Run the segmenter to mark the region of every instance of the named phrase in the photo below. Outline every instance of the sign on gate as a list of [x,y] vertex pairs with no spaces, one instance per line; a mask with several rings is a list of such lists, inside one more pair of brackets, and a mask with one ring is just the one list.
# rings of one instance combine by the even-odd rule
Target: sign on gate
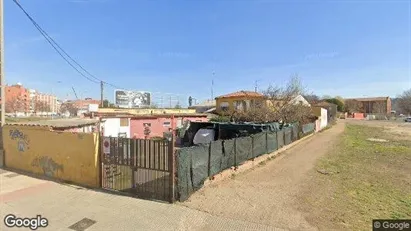
[[103,143],[103,153],[106,154],[110,154],[110,139],[108,138],[104,138]]

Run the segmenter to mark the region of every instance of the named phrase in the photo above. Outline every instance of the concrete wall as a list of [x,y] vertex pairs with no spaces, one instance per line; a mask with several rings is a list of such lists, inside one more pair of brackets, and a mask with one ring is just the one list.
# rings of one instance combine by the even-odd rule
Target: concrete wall
[[79,127],[73,128],[64,128],[62,129],[54,128],[55,131],[74,132],[72,133],[91,133],[99,131],[97,130],[98,126],[96,125],[88,125],[86,126]]
[[363,113],[353,113],[353,118],[356,119],[364,119],[365,117]]
[[319,118],[318,120],[319,122],[319,130],[320,130],[326,127],[328,123],[328,111],[325,109],[321,107],[315,106],[316,107],[312,107],[313,113],[313,114]]
[[[165,117],[151,118],[131,118],[131,137],[134,138],[145,139],[144,128],[144,124],[151,124],[150,128],[151,132],[148,138],[155,137],[163,137],[163,132],[168,132],[170,128],[176,129],[183,124],[187,120],[192,121],[196,121],[207,122],[209,118],[205,117],[180,117],[176,116],[174,119]],[[168,123],[169,121],[169,125],[164,123]]]
[[102,127],[103,125],[103,131],[104,131],[103,135],[109,137],[109,136],[114,137],[118,137],[118,134],[121,133],[125,133],[127,134],[127,138],[130,138],[130,119],[128,118],[123,118],[128,120],[128,126],[120,126],[120,124],[121,118],[104,118],[103,121],[104,121]]
[[63,180],[90,187],[98,187],[100,181],[99,174],[98,151],[99,144],[98,134],[75,134],[64,132],[60,132],[50,131],[46,128],[40,127],[18,126],[13,126],[5,125],[4,130],[3,138],[5,153],[5,165],[8,167],[36,174],[41,174],[56,179]]

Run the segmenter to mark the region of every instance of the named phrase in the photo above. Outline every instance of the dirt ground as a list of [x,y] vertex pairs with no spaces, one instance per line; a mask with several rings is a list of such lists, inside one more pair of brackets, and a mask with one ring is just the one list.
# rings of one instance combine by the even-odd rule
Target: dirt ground
[[[286,151],[276,159],[269,161],[264,165],[220,182],[216,183],[204,188],[196,193],[187,201],[181,204],[185,206],[223,217],[269,225],[274,227],[295,230],[317,230],[317,228],[311,225],[306,219],[306,214],[300,210],[300,206],[301,200],[298,199],[303,190],[307,190],[307,185],[303,183],[311,180],[312,176],[308,173],[312,171],[318,159],[326,154],[336,143],[339,136],[344,132],[345,121],[342,121],[330,129],[316,135],[304,141],[292,148]],[[316,187],[314,184],[308,187]]]

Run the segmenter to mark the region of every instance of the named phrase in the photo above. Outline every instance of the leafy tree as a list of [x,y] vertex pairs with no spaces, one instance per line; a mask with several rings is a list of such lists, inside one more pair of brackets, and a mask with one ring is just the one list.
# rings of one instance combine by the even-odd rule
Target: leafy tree
[[189,106],[190,108],[192,106],[193,98],[190,96],[188,100]]
[[212,122],[229,122],[231,121],[229,116],[216,116],[218,117],[214,117],[209,120]]
[[337,105],[337,109],[339,112],[343,112],[344,110],[344,103],[340,100],[336,98],[332,98],[324,100],[329,103],[333,103],[333,104]]
[[181,109],[182,107],[178,101],[174,108],[177,109]]
[[110,101],[106,99],[107,100],[103,100],[103,108],[116,108],[115,104],[111,103]]

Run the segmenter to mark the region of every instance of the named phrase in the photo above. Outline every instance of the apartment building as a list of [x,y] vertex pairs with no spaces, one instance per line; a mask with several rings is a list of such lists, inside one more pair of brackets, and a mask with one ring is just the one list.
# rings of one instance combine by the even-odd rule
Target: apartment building
[[[5,100],[6,112],[7,113],[25,114],[29,113],[30,109],[30,101],[29,90],[23,87],[22,84],[18,83],[17,84],[9,86],[5,86],[6,96]],[[0,101],[2,100],[0,97]]]
[[[49,94],[40,93],[33,89],[28,89],[24,87],[21,83],[17,83],[17,84],[9,86],[5,86],[6,94],[6,113],[15,114],[19,116],[36,114],[39,115],[48,115],[57,114],[59,109],[59,105],[57,101],[57,97]],[[0,100],[1,103],[1,97]]]

